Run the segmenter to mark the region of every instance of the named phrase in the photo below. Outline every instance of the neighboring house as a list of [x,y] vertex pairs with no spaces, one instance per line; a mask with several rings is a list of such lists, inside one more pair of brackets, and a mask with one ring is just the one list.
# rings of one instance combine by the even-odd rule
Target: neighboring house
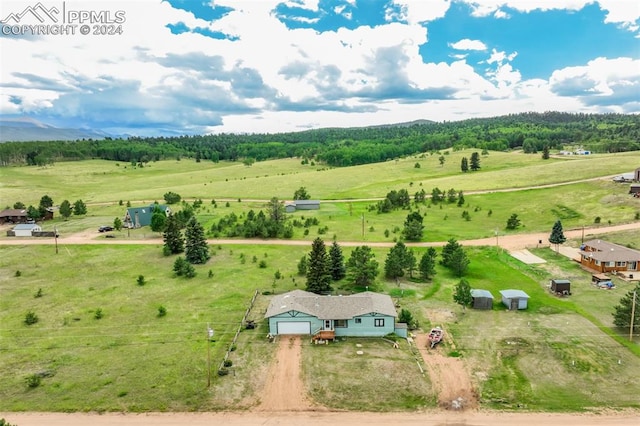
[[502,296],[502,303],[510,310],[519,310],[527,308],[529,296],[523,291],[521,290],[508,289],[510,290],[501,290],[500,292]]
[[629,194],[633,194],[634,196],[638,196],[639,193],[640,195],[640,184],[631,184],[629,190]]
[[26,223],[28,218],[26,209],[6,209],[0,212],[0,223]]
[[32,237],[34,232],[42,232],[42,228],[36,224],[18,224],[12,229],[14,236],[19,237]]
[[604,273],[611,272],[615,273],[621,271],[638,271],[640,264],[640,251],[635,250],[602,240],[593,240],[582,243],[580,254],[581,256],[580,261],[581,265],[589,269]]
[[320,336],[324,339],[331,340],[339,336],[381,337],[396,331],[395,322],[397,315],[392,299],[387,295],[370,292],[366,292],[345,296],[324,296],[300,290],[295,290],[285,294],[274,296],[264,317],[269,320],[269,334],[274,335],[284,335],[291,334]]
[[147,205],[149,206],[127,208],[123,222],[124,227],[131,228],[138,228],[144,226],[150,226],[152,215],[154,208],[159,208],[168,216],[171,212],[170,208],[166,205],[154,204]]
[[482,309],[489,310],[493,308],[493,295],[488,290],[476,289],[471,289],[472,303],[472,307],[475,309]]
[[636,171],[637,172],[635,173],[633,172],[629,173],[625,173],[614,177],[612,181],[620,183],[631,182],[637,180],[636,173],[637,173],[640,173],[640,172]]
[[293,202],[295,205],[296,210],[316,210],[320,208],[320,201],[318,200],[294,200]]

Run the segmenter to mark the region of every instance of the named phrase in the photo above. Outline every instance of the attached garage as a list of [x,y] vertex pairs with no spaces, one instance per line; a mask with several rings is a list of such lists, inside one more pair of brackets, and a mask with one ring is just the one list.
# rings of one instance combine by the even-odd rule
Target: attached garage
[[277,335],[311,335],[311,322],[297,322],[287,321],[285,322],[277,322]]

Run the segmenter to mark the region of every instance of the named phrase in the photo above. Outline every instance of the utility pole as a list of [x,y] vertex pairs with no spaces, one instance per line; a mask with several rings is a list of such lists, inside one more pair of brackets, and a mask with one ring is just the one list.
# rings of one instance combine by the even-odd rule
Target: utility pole
[[582,225],[582,230],[581,245],[584,244],[584,225]]
[[210,356],[210,351],[211,337],[212,339],[214,333],[212,329],[210,327],[208,322],[207,324],[207,342],[206,340],[207,348],[207,386],[209,389],[211,382],[211,369],[210,365],[211,361]]
[[362,231],[362,237],[364,241],[365,224],[364,219],[364,214],[362,214],[361,217],[362,225],[361,223]]
[[632,303],[631,318],[630,324],[629,339],[631,341],[633,341],[633,335],[634,323],[635,315],[636,295],[636,290],[634,290],[633,295]]
[[56,254],[58,254],[58,247],[57,243],[58,235],[57,227],[54,227],[54,232],[55,250]]

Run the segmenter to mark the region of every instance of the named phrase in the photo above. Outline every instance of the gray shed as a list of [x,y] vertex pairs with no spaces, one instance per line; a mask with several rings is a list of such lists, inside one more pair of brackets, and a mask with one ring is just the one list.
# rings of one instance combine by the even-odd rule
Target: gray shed
[[512,289],[502,290],[500,292],[502,296],[502,303],[510,310],[515,310],[526,309],[529,297],[524,291],[520,290]]
[[471,289],[472,303],[472,307],[475,309],[487,309],[489,310],[493,308],[493,297],[491,293],[487,290],[479,289]]
[[297,210],[316,210],[320,208],[320,201],[318,200],[294,200],[295,208]]
[[29,237],[33,236],[33,232],[38,232],[42,231],[41,227],[36,224],[17,224],[13,229],[15,237]]

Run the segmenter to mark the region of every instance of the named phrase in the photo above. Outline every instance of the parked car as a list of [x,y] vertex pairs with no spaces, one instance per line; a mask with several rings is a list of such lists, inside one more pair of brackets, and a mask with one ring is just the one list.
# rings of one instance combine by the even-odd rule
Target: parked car
[[113,231],[114,228],[111,226],[100,226],[98,230],[98,231],[102,233],[102,232],[106,232]]

